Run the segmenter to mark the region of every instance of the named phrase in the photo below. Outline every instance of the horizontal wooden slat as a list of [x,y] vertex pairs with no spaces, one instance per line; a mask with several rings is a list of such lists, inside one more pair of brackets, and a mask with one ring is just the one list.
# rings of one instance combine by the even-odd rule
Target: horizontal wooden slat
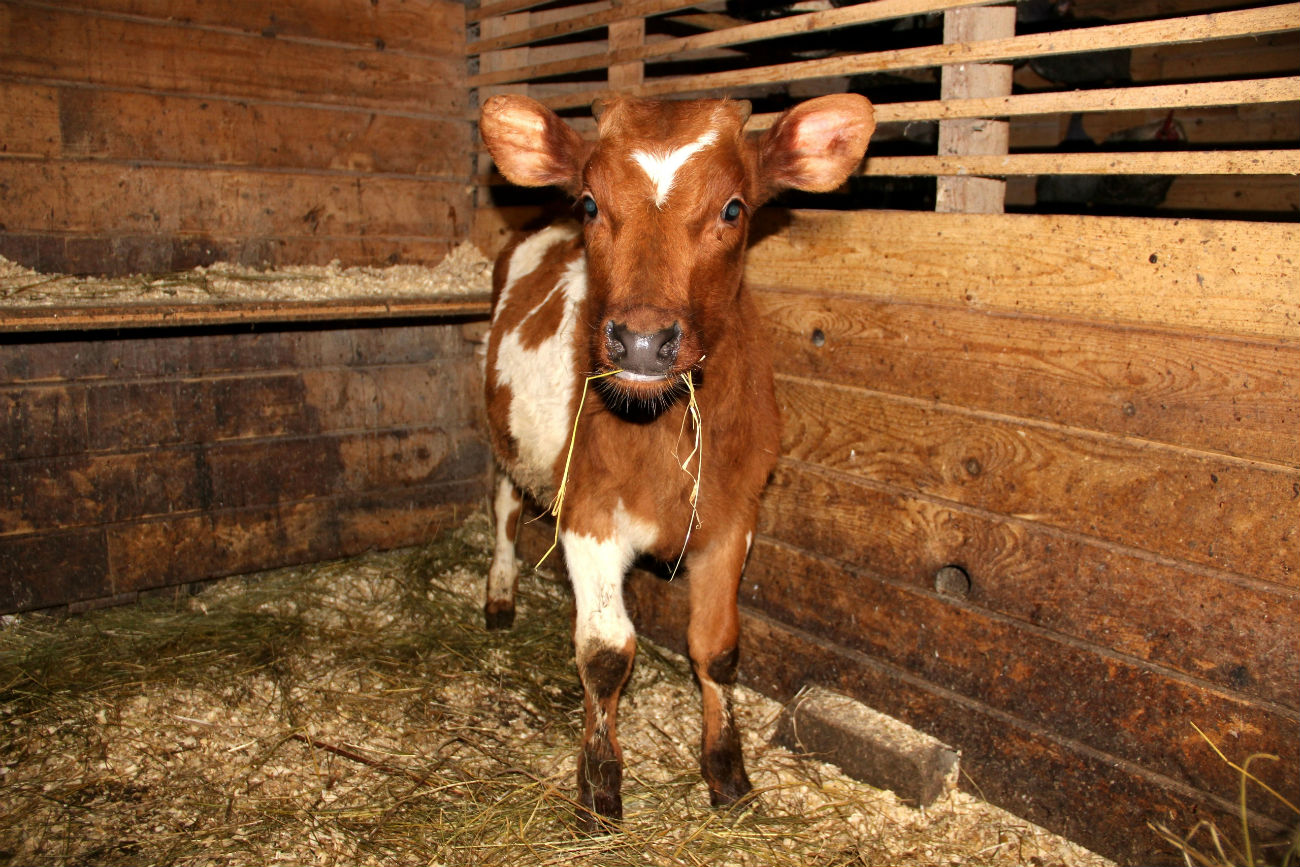
[[[138,165],[100,161],[0,159],[0,206],[10,227],[30,232],[130,234],[276,238],[382,235],[456,240],[467,232],[466,214],[452,203],[469,204],[463,183],[402,176],[366,177],[363,184],[360,175]],[[111,230],[104,225],[106,214],[114,214]]]
[[470,141],[470,124],[460,119],[443,119],[377,112],[371,109],[317,108],[209,97],[172,96],[76,87],[59,87],[0,81],[0,112],[15,121],[6,131],[7,158],[79,159],[234,167],[403,174],[436,177],[444,180],[465,179],[469,167],[464,155]]
[[[580,7],[561,7],[550,11],[549,20],[539,25],[496,35],[469,43],[466,47],[466,54],[472,55],[597,29],[618,21],[666,13],[696,5],[688,0],[634,0],[623,4],[586,4]],[[556,21],[555,16],[564,16]]]
[[[1010,96],[889,103],[875,105],[876,123],[901,123],[915,121],[989,117],[1021,117],[1045,114],[1103,112],[1277,103],[1300,101],[1300,76],[1236,81],[1220,81],[1020,94]],[[768,129],[780,113],[763,113],[751,116],[746,128],[752,130]]]
[[999,415],[950,410],[927,401],[784,377],[777,386],[785,423],[783,453],[795,459],[936,497],[1144,550],[1176,560],[1200,564],[1266,581],[1300,584],[1300,501],[1293,490],[1300,485],[1300,470],[1174,448]]
[[58,307],[0,307],[0,332],[66,331],[133,328],[167,328],[203,325],[405,319],[485,318],[490,312],[490,300],[483,295],[433,298],[352,299],[298,302],[226,302],[207,304],[179,304]]
[[795,291],[761,291],[756,296],[772,339],[779,372],[991,412],[1300,467],[1300,344],[1275,341],[1252,341],[1118,327],[1112,325],[973,311],[946,305],[913,304],[890,299]]
[[1300,284],[1300,255],[1293,251],[1294,229],[1285,224],[1064,216],[935,214],[919,212],[860,212],[770,211],[760,215],[747,261],[747,279],[757,287],[822,290],[877,298],[950,303],[960,307],[1170,327],[1193,332],[1300,338],[1300,313],[1295,304],[1295,287]]
[[[742,595],[746,603],[777,620],[906,671],[912,675],[1104,753],[1120,757],[1205,792],[1231,792],[1236,772],[1209,751],[1198,750],[1199,738],[1186,722],[1191,718],[1218,743],[1231,742],[1245,753],[1259,751],[1300,757],[1300,742],[1290,734],[1300,722],[1298,712],[1248,699],[1109,652],[1103,648],[1073,642],[921,588],[901,586],[806,555],[793,548],[759,540],[744,585],[762,589]],[[1273,766],[1269,782],[1290,798],[1300,785],[1284,759]],[[1252,799],[1252,806],[1285,821],[1285,808],[1266,796]],[[1080,684],[1087,684],[1087,696],[1078,694]]]
[[[240,33],[188,28],[136,19],[91,15],[53,6],[30,6],[7,3],[0,6],[0,45],[6,76],[50,83],[65,83],[197,95],[214,95],[408,110],[434,113],[464,112],[468,93],[459,83],[464,80],[463,59],[452,57],[426,57],[368,48],[290,41]],[[111,50],[112,62],[105,62],[105,52]]]
[[1264,150],[1129,152],[1091,153],[1050,153],[898,157],[868,157],[863,174],[870,176],[992,176],[1085,174],[1098,175],[1293,175],[1300,174],[1300,149]]
[[[640,96],[662,96],[856,74],[893,71],[957,64],[1007,61],[1039,56],[1051,56],[1090,52],[1106,49],[1195,42],[1300,30],[1300,4],[1290,4],[1188,17],[1179,19],[1111,25],[971,43],[956,43],[810,60],[701,75],[654,79],[632,91]],[[553,108],[569,108],[591,104],[594,99],[616,95],[603,88],[545,100]]]
[[470,86],[493,85],[602,68],[606,65],[641,61],[654,58],[675,59],[704,50],[794,34],[822,32],[843,27],[972,6],[986,5],[994,0],[877,0],[868,4],[819,11],[739,25],[635,48],[536,65],[523,65],[479,74],[470,78]]
[[282,0],[271,6],[259,0],[224,0],[218,5],[197,0],[173,0],[161,6],[156,0],[77,0],[63,6],[95,12],[157,19],[181,26],[212,27],[227,30],[241,30],[269,38],[331,41],[420,53],[458,54],[463,50],[465,7],[454,0],[406,0],[400,3],[373,3],[342,6],[333,0]]
[[[1295,654],[1282,651],[1283,625],[1300,610],[1297,576],[1286,576],[1291,586],[1275,585],[1176,563],[1073,534],[1061,533],[1031,522],[960,505],[784,459],[764,495],[759,524],[760,534],[912,587],[933,587],[935,572],[948,564],[965,568],[972,581],[971,601],[991,611],[1296,710],[1300,701],[1293,688],[1300,664]],[[1170,588],[1177,588],[1180,604],[1169,606]]]

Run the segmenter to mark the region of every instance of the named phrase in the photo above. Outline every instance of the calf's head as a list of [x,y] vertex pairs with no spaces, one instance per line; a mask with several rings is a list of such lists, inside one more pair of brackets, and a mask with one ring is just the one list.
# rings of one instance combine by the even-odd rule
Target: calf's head
[[748,226],[753,210],[781,190],[829,191],[839,186],[862,159],[875,124],[870,103],[860,95],[840,94],[810,100],[786,111],[762,135],[745,135],[749,103],[729,100],[655,101],[621,98],[595,104],[597,139],[589,142],[543,105],[525,96],[495,95],[482,106],[480,131],[498,167],[507,180],[523,186],[560,186],[576,199],[584,227],[588,274],[592,372],[621,371],[605,381],[623,400],[655,406],[680,383],[680,373],[694,370],[735,328]]

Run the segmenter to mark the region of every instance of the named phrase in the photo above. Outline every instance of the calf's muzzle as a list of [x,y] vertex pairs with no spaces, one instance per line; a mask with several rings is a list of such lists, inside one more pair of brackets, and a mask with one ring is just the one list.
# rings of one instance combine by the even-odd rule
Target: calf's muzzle
[[654,332],[639,332],[611,319],[606,322],[605,329],[606,354],[610,363],[621,369],[620,378],[636,381],[660,380],[668,376],[676,362],[681,343],[682,331],[678,323]]

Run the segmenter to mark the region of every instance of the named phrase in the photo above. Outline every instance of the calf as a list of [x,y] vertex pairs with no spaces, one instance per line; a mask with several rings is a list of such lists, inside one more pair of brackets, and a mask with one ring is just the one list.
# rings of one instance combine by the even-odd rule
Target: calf
[[634,661],[634,631],[623,604],[622,583],[632,560],[642,552],[671,563],[683,558],[689,575],[689,656],[703,696],[702,772],[714,806],[733,804],[750,791],[729,699],[737,674],[738,585],[754,532],[759,496],[778,456],[779,424],[768,344],[741,272],[753,210],[785,187],[822,192],[839,186],[862,158],[875,123],[869,101],[857,95],[834,95],[811,100],[784,112],[762,136],[746,136],[749,103],[724,100],[671,102],[617,99],[595,105],[599,135],[589,142],[540,104],[523,96],[494,96],[482,107],[480,131],[501,173],[519,186],[559,185],[577,200],[580,223],[557,223],[506,249],[495,266],[494,309],[487,350],[486,395],[492,442],[502,469],[495,500],[496,547],[488,579],[486,619],[492,629],[512,624],[517,573],[512,539],[522,504],[517,485],[547,503],[564,489],[557,529],[577,603],[573,641],[585,699],[585,728],[577,772],[583,823],[592,831],[621,816],[621,754],[616,735],[617,703]]

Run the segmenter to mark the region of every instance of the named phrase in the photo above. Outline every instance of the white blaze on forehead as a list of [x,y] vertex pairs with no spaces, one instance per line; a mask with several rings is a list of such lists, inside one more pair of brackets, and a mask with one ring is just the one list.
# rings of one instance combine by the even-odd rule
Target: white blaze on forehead
[[716,130],[709,130],[693,142],[660,154],[640,150],[632,152],[632,157],[647,175],[655,187],[655,203],[657,207],[663,207],[673,186],[677,172],[692,156],[715,142],[718,136]]

